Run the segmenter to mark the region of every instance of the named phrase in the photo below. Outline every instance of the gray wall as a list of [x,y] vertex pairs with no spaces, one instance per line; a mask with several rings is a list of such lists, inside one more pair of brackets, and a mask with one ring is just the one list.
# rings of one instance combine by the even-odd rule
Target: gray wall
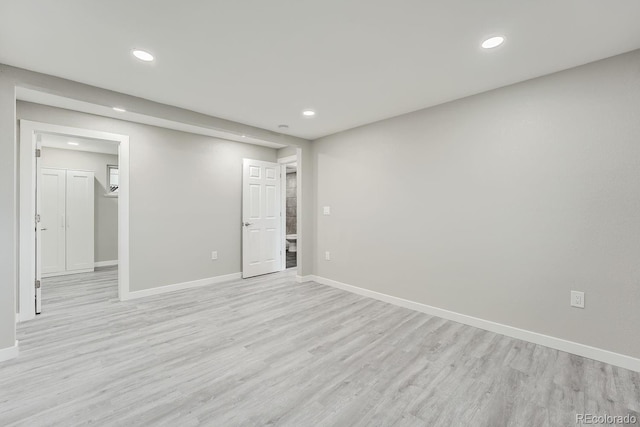
[[[110,108],[115,105],[125,105],[129,112],[197,126],[207,129],[228,131],[237,134],[244,134],[299,148],[303,154],[306,191],[310,191],[312,180],[310,141],[234,122],[155,102],[51,76],[0,64],[0,349],[13,346],[15,342],[15,316],[18,252],[18,202],[16,123],[16,88],[21,87],[104,107]],[[313,212],[313,198],[309,197],[303,204],[305,214],[311,216]],[[212,139],[191,135],[189,139],[199,147],[207,145],[203,141]],[[310,274],[312,261],[310,256],[300,268],[301,274]],[[112,122],[103,121],[104,129],[120,129],[114,123],[127,123],[116,120]],[[306,234],[311,236],[314,224],[310,221],[303,224]],[[132,274],[141,274],[147,266],[144,261],[139,270],[132,264]],[[90,124],[95,122],[96,118],[92,116],[77,121]],[[179,282],[198,275],[200,271],[180,277]],[[56,115],[49,118],[46,114],[41,117],[44,122],[55,121]],[[211,275],[209,269],[200,264],[200,269]],[[153,283],[157,276],[142,279]],[[157,129],[149,134],[163,134],[161,130]],[[72,122],[76,122],[67,113],[63,114]],[[222,270],[222,264],[218,263],[215,269]],[[162,259],[155,260],[155,265],[160,265]],[[305,245],[311,245],[311,240],[306,240]],[[312,248],[308,248],[307,254],[312,254]],[[159,144],[164,146],[168,139]],[[227,142],[216,147],[224,147]]]
[[15,143],[15,88],[11,81],[4,80],[0,71],[0,349],[11,347],[15,345],[15,293],[17,282],[17,197],[16,191],[17,155],[17,147]]
[[[118,260],[117,246],[118,238],[117,224],[118,202],[118,197],[106,197],[107,191],[107,165],[118,165],[118,156],[107,154],[43,147],[41,161],[41,167],[52,168],[86,170],[95,172],[94,193],[95,197],[94,206],[94,234],[95,262]],[[18,117],[22,116],[23,103],[18,103],[17,113]]]
[[[241,199],[242,159],[247,158],[276,162],[276,149],[228,141],[39,105],[19,102],[18,118],[128,135],[130,140],[130,290],[134,291],[239,272],[241,271]],[[210,253],[218,250],[218,260],[212,262]]]
[[[476,317],[640,358],[640,169],[640,50],[624,55],[337,134],[312,142],[316,192],[316,274],[330,279]],[[586,310],[569,307],[571,289],[586,291]],[[331,205],[331,216],[323,216],[321,209]],[[331,250],[332,261],[324,261],[325,250]]]
[[279,158],[283,158],[287,157],[294,156],[297,154],[296,147],[292,146],[288,146],[277,150],[277,157]]

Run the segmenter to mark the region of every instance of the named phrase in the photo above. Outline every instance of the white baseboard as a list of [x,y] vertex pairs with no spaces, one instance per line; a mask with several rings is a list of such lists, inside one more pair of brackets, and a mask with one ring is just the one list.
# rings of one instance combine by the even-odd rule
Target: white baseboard
[[18,342],[16,339],[14,346],[2,349],[0,349],[0,362],[6,361],[14,358],[18,357],[19,353],[19,347]]
[[118,266],[118,260],[110,260],[108,261],[103,261],[95,262],[94,265],[95,268],[102,267]]
[[18,323],[30,320],[35,319],[36,315],[35,312],[33,312],[29,314],[26,315],[18,312],[17,314],[16,312],[16,323]]
[[50,273],[42,274],[41,278],[46,278],[64,276],[78,274],[94,272],[94,268],[90,268],[88,269],[75,270],[69,271],[65,271],[53,273]]
[[123,301],[146,297],[175,291],[221,283],[239,279],[243,276],[240,272],[231,274],[196,280],[192,281],[168,285],[137,291],[133,291],[121,296],[121,300]]
[[457,322],[492,332],[584,357],[628,369],[640,373],[640,359],[598,348],[546,335],[482,319],[439,308],[389,295],[346,284],[322,277],[316,276],[303,276],[304,281],[312,281],[399,306]]
[[300,275],[296,275],[296,279],[297,283],[303,283],[312,281],[316,281],[316,276],[311,275],[301,276]]

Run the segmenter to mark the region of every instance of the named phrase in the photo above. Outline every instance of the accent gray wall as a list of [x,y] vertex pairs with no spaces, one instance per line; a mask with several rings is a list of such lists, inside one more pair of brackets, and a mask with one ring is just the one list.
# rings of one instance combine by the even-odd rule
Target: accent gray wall
[[[640,358],[640,179],[640,50],[624,55],[340,133],[312,142],[316,192],[316,274],[333,280],[468,315]],[[584,310],[569,307],[570,289],[586,291],[586,306]],[[321,209],[331,205],[331,216],[323,216]],[[324,261],[325,250],[331,250],[332,261]]]
[[[128,135],[130,140],[130,290],[133,291],[241,272],[241,202],[242,158],[276,161],[275,149],[213,138],[24,102],[18,102],[18,118]],[[212,262],[210,253],[218,250],[218,260]]]
[[16,337],[15,330],[15,295],[17,280],[17,196],[16,190],[17,158],[17,147],[15,143],[15,87],[11,82],[4,79],[0,70],[0,350],[14,346]]
[[[43,147],[42,149],[41,166],[47,168],[72,169],[92,171],[95,173],[94,192],[95,198],[94,203],[95,223],[94,232],[95,262],[118,260],[118,225],[117,221],[118,203],[118,197],[106,197],[107,191],[107,165],[118,165],[118,156],[107,154]],[[18,118],[21,118],[22,104],[19,101],[17,111]]]

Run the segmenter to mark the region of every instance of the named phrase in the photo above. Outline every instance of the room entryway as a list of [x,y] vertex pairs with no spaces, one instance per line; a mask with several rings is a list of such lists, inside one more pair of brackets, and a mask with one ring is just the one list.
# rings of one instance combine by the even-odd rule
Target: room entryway
[[297,233],[298,227],[297,220],[297,162],[284,164],[284,170],[283,168],[284,178],[283,182],[285,186],[284,194],[285,200],[285,245],[286,269],[297,267],[298,244]]
[[[28,320],[46,310],[48,286],[67,287],[64,293],[70,301],[83,296],[83,292],[94,292],[91,274],[108,267],[116,279],[110,283],[116,295],[121,293],[121,278],[124,269],[125,283],[128,287],[128,194],[126,190],[128,179],[128,137],[96,131],[25,121],[21,121],[21,185],[20,189],[21,211],[34,214],[21,216],[21,246],[19,303],[19,321]],[[121,178],[120,167],[124,152],[124,169],[125,183]]]
[[301,262],[301,150],[296,147],[294,155],[279,157],[277,163],[248,159],[244,159],[243,176],[242,219],[242,277],[246,278],[299,267]]
[[[92,286],[84,286],[78,274],[95,272],[96,267],[118,266],[118,196],[119,192],[118,155],[118,144],[114,142],[82,138],[72,135],[44,133],[37,133],[38,152],[36,158],[37,179],[36,184],[36,279],[40,278],[40,287],[36,289],[36,314],[42,313],[42,290],[46,293],[49,285],[68,288],[67,297],[76,298],[84,292],[93,292]],[[114,289],[117,293],[117,280]]]
[[279,167],[277,163],[248,159],[243,160],[242,233],[242,277],[247,278],[280,271],[282,263],[283,254],[281,250],[281,215],[280,192],[281,184]]

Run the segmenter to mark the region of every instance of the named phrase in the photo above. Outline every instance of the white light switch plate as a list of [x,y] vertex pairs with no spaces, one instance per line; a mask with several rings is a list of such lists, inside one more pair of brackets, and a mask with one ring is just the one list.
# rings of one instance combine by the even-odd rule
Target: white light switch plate
[[326,251],[325,254],[325,260],[327,260],[327,261],[331,260],[330,252],[328,251]]
[[571,291],[571,305],[572,307],[583,308],[585,307],[585,299],[584,292],[576,291]]
[[330,206],[324,206],[323,209],[323,215],[330,215]]
[[216,251],[212,251],[211,255],[211,259],[213,260],[217,260],[218,258],[218,252]]

